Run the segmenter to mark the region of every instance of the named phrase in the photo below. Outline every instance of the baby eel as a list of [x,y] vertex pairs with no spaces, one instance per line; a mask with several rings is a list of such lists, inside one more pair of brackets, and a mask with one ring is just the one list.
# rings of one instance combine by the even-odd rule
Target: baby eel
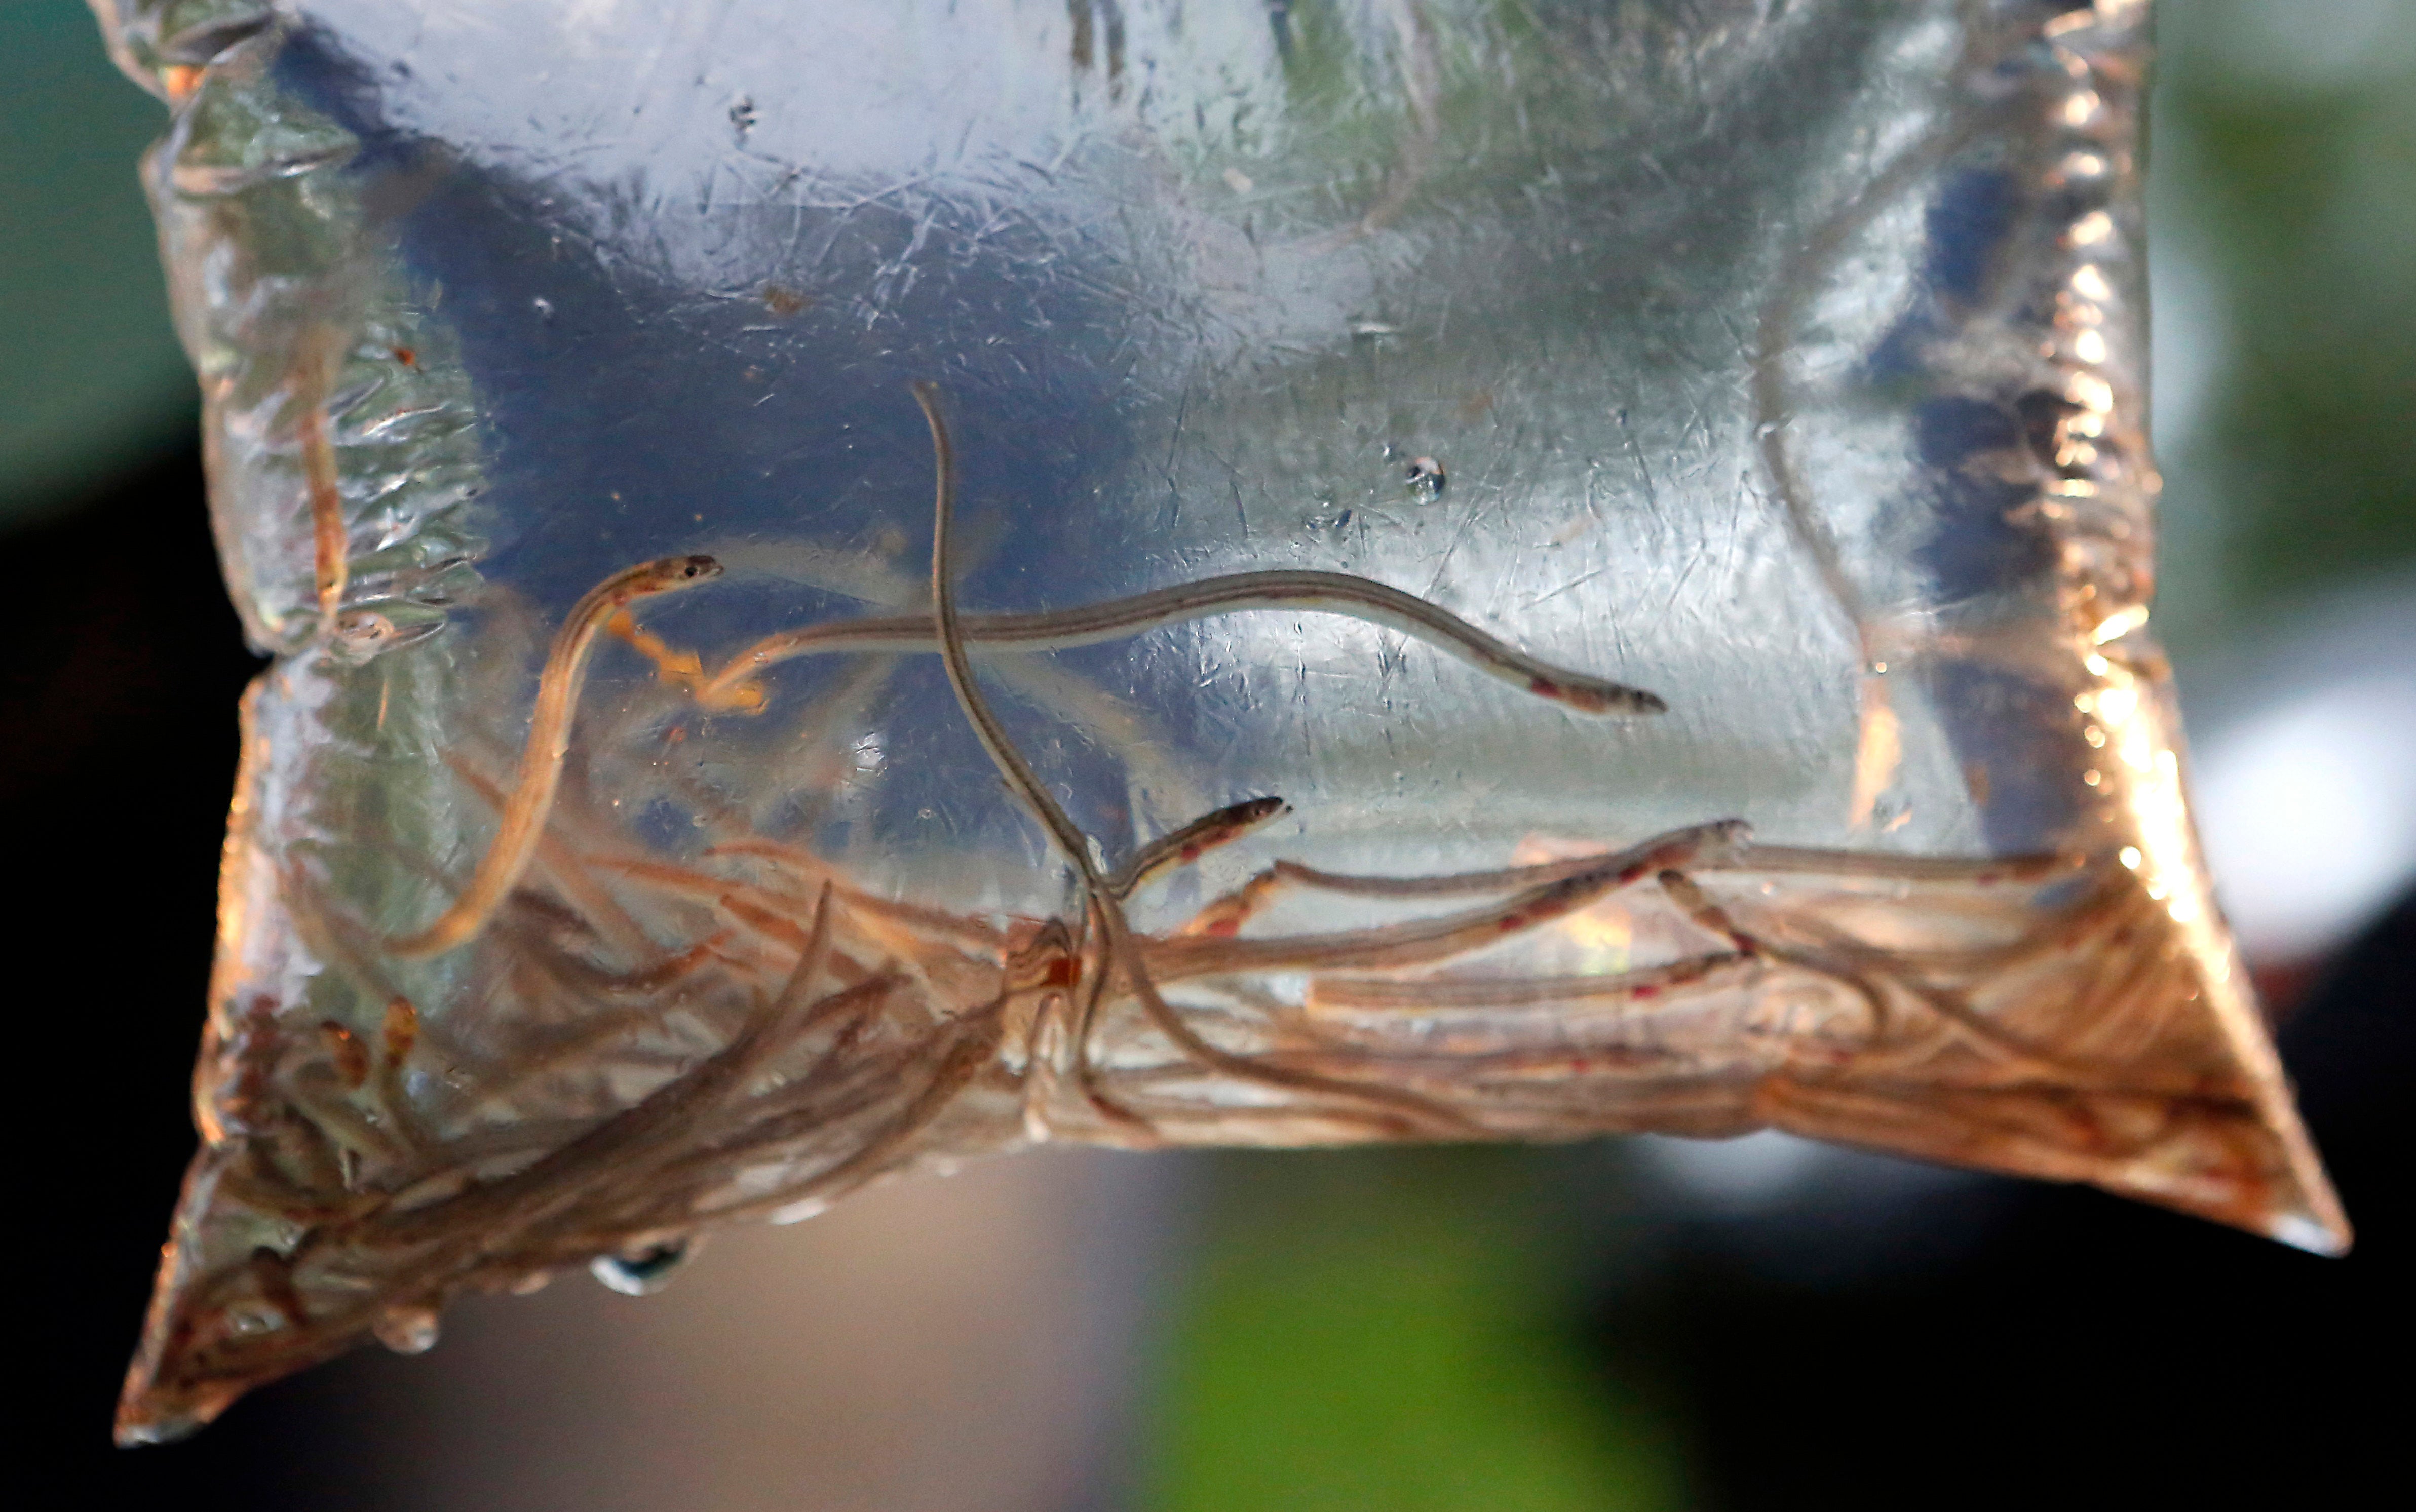
[[556,633],[542,672],[530,730],[498,829],[468,884],[444,914],[421,930],[386,939],[385,949],[405,958],[431,956],[455,948],[476,935],[527,868],[557,792],[575,707],[597,631],[614,615],[636,599],[690,587],[720,576],[723,568],[711,555],[669,556],[632,567],[605,579],[579,600]]
[[323,639],[337,632],[347,583],[349,545],[338,464],[330,433],[329,399],[342,358],[342,340],[337,330],[316,324],[303,335],[297,348],[294,385],[302,401],[295,429],[312,529],[314,591],[319,612],[318,633]]
[[[1216,577],[1096,604],[1052,612],[958,615],[958,634],[969,645],[1030,652],[1053,651],[1099,643],[1216,615],[1253,611],[1309,612],[1352,618],[1407,633],[1517,688],[1589,715],[1649,715],[1666,712],[1667,703],[1653,693],[1551,664],[1519,651],[1456,615],[1406,592],[1353,575],[1311,570],[1266,570]],[[777,663],[802,656],[866,652],[933,652],[940,649],[931,617],[900,614],[826,623],[774,634],[739,654],[704,683],[697,697],[708,707],[743,707],[757,701],[747,680]]]
[[1110,888],[1119,898],[1127,898],[1140,886],[1165,873],[1194,863],[1206,853],[1239,839],[1291,809],[1281,797],[1252,798],[1208,813],[1149,843],[1106,880]]
[[1396,1010],[1427,1014],[1457,1010],[1492,1011],[1603,1002],[1643,1004],[1723,973],[1753,966],[1757,959],[1744,952],[1723,951],[1615,975],[1491,978],[1318,976],[1309,983],[1308,1003],[1311,1009]]
[[[1247,1080],[1339,1096],[1389,1110],[1378,1117],[1388,1126],[1412,1135],[1432,1127],[1467,1128],[1467,1119],[1415,1094],[1276,1066],[1224,1050],[1202,1037],[1164,1000],[1144,963],[1112,882],[1091,855],[1087,838],[1048,790],[1007,735],[974,680],[954,589],[951,549],[955,475],[953,447],[934,384],[917,381],[913,389],[931,432],[937,472],[931,586],[938,650],[959,705],[1008,787],[1039,821],[1080,876],[1089,907],[1106,939],[1099,983],[1121,972],[1152,1024],[1172,1043],[1206,1065]],[[1235,824],[1231,809],[1207,817],[1212,828]]]
[[1169,981],[1209,975],[1279,970],[1396,970],[1446,960],[1565,916],[1608,894],[1669,870],[1733,853],[1750,835],[1744,822],[1729,820],[1675,830],[1623,852],[1592,859],[1589,867],[1529,887],[1495,905],[1385,927],[1329,934],[1248,938],[1191,934],[1153,943],[1148,964],[1156,976]]
[[313,402],[303,411],[300,425],[300,445],[312,523],[314,586],[323,635],[332,633],[337,627],[347,582],[348,538],[338,476],[324,402]]
[[[1183,932],[1189,935],[1226,937],[1236,933],[1281,887],[1293,886],[1346,895],[1402,899],[1496,893],[1544,885],[1593,870],[1604,863],[1607,854],[1592,854],[1508,868],[1422,877],[1397,877],[1334,872],[1281,859],[1206,907]],[[1962,883],[1983,886],[2031,883],[2077,868],[2080,858],[2049,854],[1982,858],[1870,854],[1749,844],[1700,857],[1691,865],[1694,871],[1864,877],[1898,882]]]

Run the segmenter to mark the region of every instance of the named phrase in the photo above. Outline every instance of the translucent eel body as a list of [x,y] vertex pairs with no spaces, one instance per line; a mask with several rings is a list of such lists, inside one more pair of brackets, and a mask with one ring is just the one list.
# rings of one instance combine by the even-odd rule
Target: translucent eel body
[[[1181,931],[1185,936],[1232,936],[1287,885],[1348,895],[1397,899],[1489,894],[1539,886],[1594,871],[1606,863],[1607,854],[1589,854],[1508,868],[1419,877],[1341,874],[1281,859],[1203,908]],[[1867,877],[1980,885],[2035,883],[2062,871],[2077,871],[2085,862],[2076,855],[2044,854],[1997,858],[1962,858],[1869,854],[1781,846],[1741,844],[1711,848],[1692,862],[1689,869]]]
[[[1312,570],[1268,570],[1220,576],[1093,605],[1054,612],[960,615],[956,622],[967,646],[1036,652],[1067,649],[1138,636],[1148,631],[1216,615],[1252,611],[1308,612],[1353,618],[1407,633],[1519,690],[1593,715],[1646,715],[1666,712],[1665,701],[1652,693],[1547,662],[1519,651],[1456,615],[1398,589],[1351,575]],[[734,707],[753,702],[742,691],[748,678],[778,662],[813,654],[939,651],[939,638],[929,615],[894,615],[822,624],[771,635],[735,657],[700,688],[699,700],[710,707]]]
[[476,936],[527,867],[557,791],[574,711],[597,631],[616,613],[636,599],[690,587],[721,575],[721,566],[709,555],[684,555],[658,559],[629,567],[604,580],[579,600],[557,631],[542,672],[529,735],[497,831],[472,877],[450,907],[423,930],[386,940],[386,950],[402,957],[429,957],[455,947]]
[[1532,884],[1493,906],[1380,928],[1341,933],[1237,939],[1230,929],[1187,929],[1173,939],[1152,943],[1150,969],[1169,982],[1205,975],[1274,970],[1401,969],[1451,960],[1505,937],[1558,920],[1612,892],[1688,866],[1725,861],[1746,843],[1750,829],[1741,821],[1728,820],[1674,830],[1622,852],[1584,858],[1582,867],[1521,869],[1518,875]]
[[324,402],[313,402],[304,408],[299,424],[299,438],[312,524],[314,584],[322,634],[333,632],[339,622],[348,574],[348,541],[338,473]]

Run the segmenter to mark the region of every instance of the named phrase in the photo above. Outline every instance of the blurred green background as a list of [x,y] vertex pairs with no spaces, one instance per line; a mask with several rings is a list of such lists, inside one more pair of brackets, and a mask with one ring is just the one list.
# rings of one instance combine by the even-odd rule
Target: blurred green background
[[0,140],[8,145],[0,156],[0,525],[60,507],[189,436],[194,421],[193,380],[171,331],[152,223],[138,185],[136,158],[162,129],[164,110],[109,66],[89,9],[73,0],[8,0],[0,6]]
[[2150,192],[2158,452],[2167,476],[2161,547],[2167,571],[2157,614],[2179,655],[2264,632],[2312,596],[2404,573],[2416,559],[2416,5],[2405,0],[2163,0],[2158,14],[2159,61],[2152,122]]
[[[1569,1218],[1569,1156],[1514,1151],[1222,1157],[1204,1163],[1204,1217],[1152,1372],[1140,1501],[1167,1512],[1249,1509],[1664,1509],[1695,1504],[1696,1420],[1646,1355],[1615,1368],[1581,1340],[1617,1248]],[[2164,0],[2151,174],[2158,444],[2167,476],[2159,622],[2181,660],[2236,655],[2342,595],[2410,582],[2416,552],[2416,5],[2408,0]],[[89,13],[75,0],[4,0],[0,18],[0,529],[58,517],[192,437],[192,379],[173,339],[135,162],[165,113],[108,66]],[[1595,1187],[1640,1178],[1611,1154],[1593,1167]]]
[[1384,1508],[1394,1512],[1566,1512],[1686,1507],[1684,1425],[1650,1373],[1609,1367],[1579,1348],[1576,1328],[1592,1272],[1557,1160],[1518,1150],[1474,1149],[1216,1156],[1205,1233],[1162,1365],[1147,1504],[1170,1512]]

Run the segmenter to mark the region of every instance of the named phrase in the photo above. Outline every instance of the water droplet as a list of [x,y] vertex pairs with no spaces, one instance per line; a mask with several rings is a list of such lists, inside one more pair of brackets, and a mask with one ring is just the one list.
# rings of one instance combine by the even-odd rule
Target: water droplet
[[750,132],[757,121],[757,112],[749,97],[742,96],[729,107],[728,115],[736,135],[742,140]]
[[372,1327],[375,1338],[389,1350],[399,1354],[413,1355],[424,1353],[434,1346],[439,1338],[438,1313],[432,1308],[415,1307],[399,1307],[383,1313]]
[[1447,486],[1447,476],[1442,463],[1435,458],[1422,456],[1412,459],[1406,469],[1406,479],[1412,491],[1428,499],[1439,497]]
[[533,308],[541,319],[551,320],[554,312],[554,308],[551,300],[538,295],[532,300]]
[[646,1248],[630,1255],[600,1255],[591,1262],[590,1271],[601,1284],[619,1293],[635,1296],[649,1295],[663,1290],[697,1247],[692,1241],[676,1241]]
[[226,1318],[228,1331],[238,1336],[254,1336],[274,1331],[283,1325],[283,1319],[273,1310],[244,1308],[231,1309]]

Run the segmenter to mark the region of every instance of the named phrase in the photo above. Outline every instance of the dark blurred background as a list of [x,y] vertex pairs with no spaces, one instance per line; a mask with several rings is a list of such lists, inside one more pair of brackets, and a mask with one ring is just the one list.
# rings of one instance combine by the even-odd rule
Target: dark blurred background
[[124,1453],[108,1447],[109,1414],[191,1135],[185,1096],[208,968],[215,866],[235,752],[234,699],[254,669],[219,584],[202,495],[190,375],[174,343],[133,162],[164,113],[108,68],[89,15],[72,0],[7,0],[0,22],[0,503],[15,643],[0,659],[0,787],[18,841],[15,1138],[23,1328],[15,1482],[41,1505],[283,1508],[1162,1508],[1607,1509],[2303,1504],[2396,1482],[2407,1349],[2410,1128],[2385,1112],[2416,1072],[2416,7],[2406,0],[2166,0],[2152,143],[2157,436],[2167,476],[2161,624],[2182,673],[2205,837],[2322,1147],[2361,1232],[2353,1256],[2331,1262],[2087,1192],[1942,1172],[1762,1136],[1717,1145],[1640,1141],[1551,1150],[1019,1159],[876,1193],[797,1230],[724,1237],[664,1297],[631,1303],[584,1282],[464,1309],[428,1357],[357,1356],[263,1392],[189,1444]]

